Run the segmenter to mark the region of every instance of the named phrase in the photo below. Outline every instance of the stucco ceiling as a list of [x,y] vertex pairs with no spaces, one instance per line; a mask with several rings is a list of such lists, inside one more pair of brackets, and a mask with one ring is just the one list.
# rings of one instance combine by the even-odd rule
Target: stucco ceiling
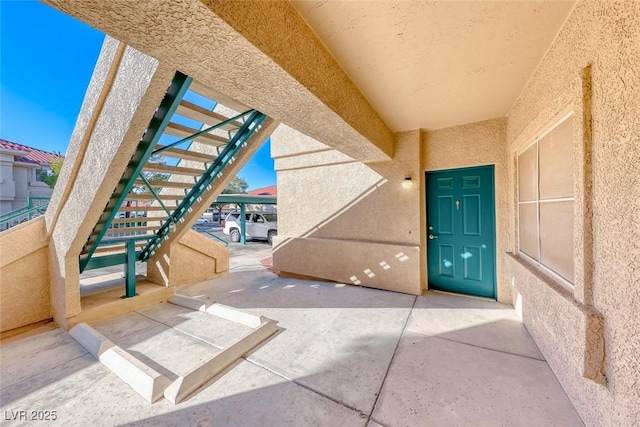
[[558,32],[574,5],[574,1],[390,1],[293,1],[293,5],[392,130],[401,131],[419,128],[436,129],[498,117],[506,115]]

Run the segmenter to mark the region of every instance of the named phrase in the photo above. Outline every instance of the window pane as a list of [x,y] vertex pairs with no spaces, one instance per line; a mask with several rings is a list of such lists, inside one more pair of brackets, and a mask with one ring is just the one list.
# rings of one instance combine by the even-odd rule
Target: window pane
[[539,141],[540,175],[539,181],[540,189],[540,200],[573,197],[573,117],[569,117]]
[[537,217],[537,204],[534,203],[519,204],[519,247],[520,251],[537,260],[540,258],[538,258]]
[[534,144],[519,156],[518,157],[518,174],[519,196],[519,201],[532,201],[537,200],[538,193],[537,184],[537,144]]
[[573,201],[560,201],[556,202],[540,202],[540,236],[541,258],[540,262],[572,283],[574,278],[573,251]]

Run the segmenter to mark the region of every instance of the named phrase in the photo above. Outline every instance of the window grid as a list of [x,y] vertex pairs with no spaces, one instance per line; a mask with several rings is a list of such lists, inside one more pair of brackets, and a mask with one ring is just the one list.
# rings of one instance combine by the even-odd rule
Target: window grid
[[[517,167],[520,172],[520,157],[535,145],[536,155],[535,154],[536,162],[535,168],[536,178],[536,200],[520,201],[520,182],[518,182],[518,228],[520,231],[521,219],[520,205],[535,204],[536,208],[536,229],[537,251],[537,257],[534,257],[521,250],[521,231],[518,232],[518,252],[531,261],[544,272],[552,276],[562,284],[572,290],[573,288],[573,283],[542,262],[542,254],[540,226],[541,222],[540,208],[540,204],[558,202],[571,202],[575,201],[575,197],[568,197],[554,198],[541,200],[540,183],[540,140],[549,134],[555,129],[573,116],[573,113],[569,113],[536,138],[533,143],[523,149],[517,157]],[[518,180],[520,180],[520,175],[518,172]]]

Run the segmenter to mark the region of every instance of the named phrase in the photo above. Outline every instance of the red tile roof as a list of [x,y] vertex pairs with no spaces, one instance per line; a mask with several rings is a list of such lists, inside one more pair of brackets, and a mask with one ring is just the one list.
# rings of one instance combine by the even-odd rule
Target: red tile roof
[[51,163],[51,160],[56,157],[62,157],[57,154],[45,151],[30,147],[20,144],[5,140],[0,138],[0,149],[7,149],[27,152],[27,154],[17,159],[22,162],[42,164],[43,163]]
[[253,190],[248,191],[248,194],[253,195],[270,195],[274,196],[277,195],[277,186],[275,185],[274,185],[266,187],[260,188]]

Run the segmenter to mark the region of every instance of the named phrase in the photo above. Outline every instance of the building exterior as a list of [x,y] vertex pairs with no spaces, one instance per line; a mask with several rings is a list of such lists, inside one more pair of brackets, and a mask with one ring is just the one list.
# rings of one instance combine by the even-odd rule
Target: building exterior
[[30,197],[41,198],[50,198],[53,190],[45,183],[41,181],[41,173],[50,171],[51,160],[57,155],[51,153],[2,139],[0,139],[0,215],[27,206]]
[[247,194],[252,195],[262,195],[277,196],[277,186],[275,185],[271,185],[273,186],[264,187],[248,191]]
[[[257,196],[277,196],[277,186],[275,185],[259,188],[247,191],[247,194]],[[273,213],[277,213],[277,205],[272,204],[264,205],[256,204],[247,205],[247,210],[257,211],[261,211]]]
[[[375,3],[347,2],[229,2],[185,0],[173,2],[100,2],[79,4],[68,0],[46,0],[51,5],[94,26],[121,42],[106,41],[103,55],[124,59],[121,64],[140,63],[136,76],[128,92],[114,82],[110,93],[119,93],[138,110],[121,108],[91,85],[84,103],[91,106],[106,98],[105,108],[87,108],[78,121],[76,140],[96,147],[94,151],[72,143],[68,157],[79,164],[63,170],[65,185],[40,231],[47,229],[51,239],[32,250],[49,265],[51,306],[54,319],[63,326],[81,310],[73,285],[77,256],[98,217],[134,150],[127,146],[137,142],[177,68],[229,100],[256,108],[281,124],[272,134],[272,155],[278,175],[278,235],[274,243],[273,265],[284,274],[324,279],[418,295],[430,288],[467,293],[513,304],[587,426],[634,426],[640,418],[640,245],[640,190],[635,173],[640,160],[640,3],[588,0],[573,2]],[[188,268],[191,258],[163,253],[173,269]],[[91,111],[128,116],[111,121],[89,120]],[[82,168],[84,163],[104,167],[104,178]],[[109,140],[109,149],[80,136],[88,128],[95,141]],[[107,77],[108,66],[99,62],[94,79]],[[89,199],[94,201],[79,214],[71,208]],[[208,206],[201,206],[184,223],[193,223]],[[193,255],[199,242],[187,243]],[[82,179],[82,194],[73,183]],[[119,138],[97,138],[113,133]]]

